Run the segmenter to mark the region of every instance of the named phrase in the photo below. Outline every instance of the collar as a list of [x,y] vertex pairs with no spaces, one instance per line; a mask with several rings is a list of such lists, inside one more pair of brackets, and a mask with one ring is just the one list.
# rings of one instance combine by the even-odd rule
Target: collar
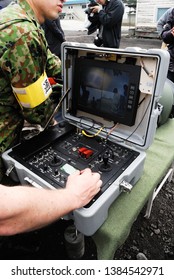
[[27,1],[23,0],[17,0],[17,2],[25,11],[28,16],[33,20],[39,24],[37,18],[35,16],[34,12],[30,6]]

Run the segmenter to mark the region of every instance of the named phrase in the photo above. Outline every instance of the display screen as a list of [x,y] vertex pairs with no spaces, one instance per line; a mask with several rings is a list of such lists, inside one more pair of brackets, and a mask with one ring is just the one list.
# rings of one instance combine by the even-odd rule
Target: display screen
[[136,65],[121,64],[111,61],[102,61],[84,58],[78,58],[75,62],[75,68],[73,82],[73,95],[72,102],[74,115],[79,110],[95,115],[99,116],[112,121],[122,123],[129,125],[133,125],[135,120],[139,97],[139,87],[140,71],[141,67]]

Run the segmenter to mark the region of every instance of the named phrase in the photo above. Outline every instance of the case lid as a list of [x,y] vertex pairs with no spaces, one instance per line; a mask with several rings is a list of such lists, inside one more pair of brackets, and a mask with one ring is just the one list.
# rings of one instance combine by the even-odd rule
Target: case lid
[[169,55],[167,51],[159,49],[152,49],[146,50],[138,48],[115,49],[103,48],[98,48],[91,44],[85,44],[70,42],[64,42],[62,45],[62,67],[63,89],[62,94],[66,96],[62,105],[62,114],[63,118],[79,128],[89,136],[100,135],[104,138],[113,140],[124,144],[133,146],[139,150],[148,148],[152,143],[156,130],[158,117],[161,112],[160,106],[157,105],[162,94],[167,74],[169,62]]

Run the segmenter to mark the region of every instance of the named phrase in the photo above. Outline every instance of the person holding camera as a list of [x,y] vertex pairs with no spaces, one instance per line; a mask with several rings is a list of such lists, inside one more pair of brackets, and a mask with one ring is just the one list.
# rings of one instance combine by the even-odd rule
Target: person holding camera
[[95,38],[94,43],[96,46],[100,46],[112,48],[119,48],[120,44],[121,34],[121,28],[124,11],[124,5],[122,1],[120,0],[96,0],[96,5],[92,7],[90,7],[92,13],[93,13],[98,16],[99,28],[98,36]]

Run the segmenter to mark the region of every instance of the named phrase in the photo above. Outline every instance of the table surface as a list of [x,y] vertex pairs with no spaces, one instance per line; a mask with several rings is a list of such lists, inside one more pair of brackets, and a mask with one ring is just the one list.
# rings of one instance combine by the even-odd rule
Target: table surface
[[92,237],[97,247],[98,259],[102,259],[107,260],[113,259],[115,251],[124,243],[128,236],[130,232],[132,226],[137,217],[148,200],[153,191],[160,182],[167,172],[169,168],[173,162],[174,158],[174,119],[169,119],[166,123],[158,128],[156,132],[154,141],[147,151],[145,161],[143,174],[140,179],[135,185],[130,193],[122,193],[114,202],[109,209],[108,218],[96,233]]

